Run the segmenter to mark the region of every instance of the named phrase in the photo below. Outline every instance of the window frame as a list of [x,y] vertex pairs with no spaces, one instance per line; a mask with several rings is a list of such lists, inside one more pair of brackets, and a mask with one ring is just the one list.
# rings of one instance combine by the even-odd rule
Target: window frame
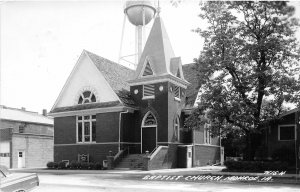
[[[93,115],[77,115],[76,118],[76,143],[96,143],[96,138],[97,119],[96,114],[91,114]],[[84,128],[85,123],[89,123],[89,141],[85,141],[85,126]],[[93,142],[93,122],[96,122],[95,125],[95,139]],[[81,124],[81,141],[79,141],[79,124]],[[89,119],[84,119],[85,116],[89,116]],[[92,117],[95,116],[95,118]],[[82,117],[81,118],[81,119],[78,118]]]
[[175,117],[174,126],[174,132],[176,137],[176,141],[180,142],[180,120],[179,116],[177,116]]
[[211,145],[212,145],[212,138],[210,133],[211,131],[209,130],[210,124],[211,123],[205,123],[204,125],[204,129],[203,133],[204,137],[204,144]]
[[[94,92],[90,90],[86,90],[82,92],[81,92],[77,100],[77,104],[80,105],[95,103],[97,102],[97,98]],[[85,97],[84,94],[86,92],[90,92],[90,93],[89,97]],[[94,97],[95,101],[92,101],[92,97]],[[82,99],[81,103],[80,104],[80,99]],[[85,101],[88,100],[88,101],[86,104]]]
[[[294,124],[281,124],[283,125],[278,125],[278,141],[292,141],[296,140],[296,125]],[[294,133],[293,131],[294,137],[293,139],[285,140],[281,140],[280,137],[280,129],[283,127],[294,127]]]

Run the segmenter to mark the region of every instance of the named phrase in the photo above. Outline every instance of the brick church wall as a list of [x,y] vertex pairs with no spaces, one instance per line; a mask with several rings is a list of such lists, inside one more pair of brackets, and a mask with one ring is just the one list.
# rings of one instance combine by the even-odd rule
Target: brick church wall
[[118,151],[118,144],[94,144],[90,145],[88,144],[86,145],[75,145],[59,146],[55,146],[54,149],[55,152],[54,157],[54,161],[58,162],[64,160],[74,161],[78,161],[78,154],[84,154],[89,156],[89,161],[92,162],[98,162],[102,163],[104,159],[105,160],[106,160],[108,155],[109,155],[109,151],[112,151],[114,156]]
[[58,162],[62,160],[67,160],[71,161],[73,160],[78,161],[78,155],[81,154],[89,155],[89,162],[101,162],[106,159],[106,157],[111,150],[115,155],[119,149],[119,112],[113,112],[109,113],[100,113],[96,115],[96,143],[76,143],[76,116],[66,117],[57,117],[54,119],[55,135],[54,157],[54,161]]

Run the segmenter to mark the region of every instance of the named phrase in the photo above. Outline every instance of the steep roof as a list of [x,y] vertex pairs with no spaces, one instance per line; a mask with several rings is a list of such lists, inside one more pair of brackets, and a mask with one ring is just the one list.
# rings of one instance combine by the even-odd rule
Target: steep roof
[[126,106],[131,107],[135,106],[135,104],[131,96],[129,91],[130,87],[127,81],[132,79],[134,76],[135,71],[128,68],[124,66],[99,56],[95,54],[88,51],[86,51],[86,52],[96,66],[103,75],[117,95],[122,103]]
[[142,53],[133,79],[127,82],[131,85],[136,85],[153,81],[165,79],[175,82],[180,86],[185,87],[189,84],[184,78],[182,71],[182,64],[180,56],[176,58],[173,50],[163,22],[160,16],[157,16],[155,19]]
[[190,82],[190,86],[189,84],[186,90],[186,107],[184,108],[192,108],[194,105],[197,98],[198,92],[199,92],[198,79],[196,67],[196,64],[194,63],[190,63],[192,64],[186,64],[182,66],[184,76],[187,81]]
[[[93,103],[77,105],[57,107],[54,106],[50,112],[51,113],[56,113],[69,111],[86,110],[84,109],[100,108],[113,107],[120,106],[135,107],[135,104],[129,93],[129,84],[126,82],[134,77],[134,71],[124,66],[118,64],[114,62],[99,56],[91,52],[84,50],[82,56],[86,55],[90,60],[96,67],[103,76],[113,91],[119,99],[119,101],[112,101],[97,103]],[[72,76],[73,70],[72,72],[70,76]],[[63,91],[62,89],[61,95]]]
[[152,62],[152,66],[155,74],[158,75],[166,74],[170,73],[170,59],[175,56],[174,52],[171,45],[170,41],[164,26],[162,19],[158,16],[157,16],[154,21],[152,28],[150,32],[146,43],[137,67],[135,77],[137,79],[144,65],[144,63],[147,57],[151,57],[150,58]]
[[0,119],[3,120],[15,121],[26,122],[34,123],[43,124],[53,125],[53,118],[42,115],[35,112],[26,111],[21,109],[12,108],[4,106],[0,106]]
[[119,91],[125,89],[125,90],[129,90],[129,84],[126,82],[134,77],[134,70],[132,70],[126,67],[109,60],[99,56],[95,54],[85,50],[85,51],[99,70],[103,75],[114,91]]

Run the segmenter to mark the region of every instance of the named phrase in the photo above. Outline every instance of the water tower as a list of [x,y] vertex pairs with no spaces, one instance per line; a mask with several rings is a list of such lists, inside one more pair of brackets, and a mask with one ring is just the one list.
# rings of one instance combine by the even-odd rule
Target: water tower
[[[120,50],[119,55],[119,64],[121,60],[123,60],[130,62],[124,58],[128,57],[133,56],[135,57],[133,65],[135,69],[138,62],[142,52],[144,44],[145,38],[145,26],[151,21],[154,16],[156,12],[156,8],[154,6],[154,2],[149,0],[140,1],[136,0],[134,1],[130,0],[132,1],[127,1],[125,2],[124,11],[124,17],[122,33]],[[135,26],[135,53],[132,55],[122,56],[122,51],[124,32],[126,20],[126,17],[129,21],[129,22]]]

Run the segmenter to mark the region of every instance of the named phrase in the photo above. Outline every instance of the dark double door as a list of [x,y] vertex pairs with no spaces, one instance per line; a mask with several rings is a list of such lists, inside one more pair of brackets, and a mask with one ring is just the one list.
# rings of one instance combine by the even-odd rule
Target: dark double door
[[143,127],[142,130],[142,153],[144,153],[148,150],[150,154],[156,147],[156,139],[157,135],[156,131],[156,127]]

